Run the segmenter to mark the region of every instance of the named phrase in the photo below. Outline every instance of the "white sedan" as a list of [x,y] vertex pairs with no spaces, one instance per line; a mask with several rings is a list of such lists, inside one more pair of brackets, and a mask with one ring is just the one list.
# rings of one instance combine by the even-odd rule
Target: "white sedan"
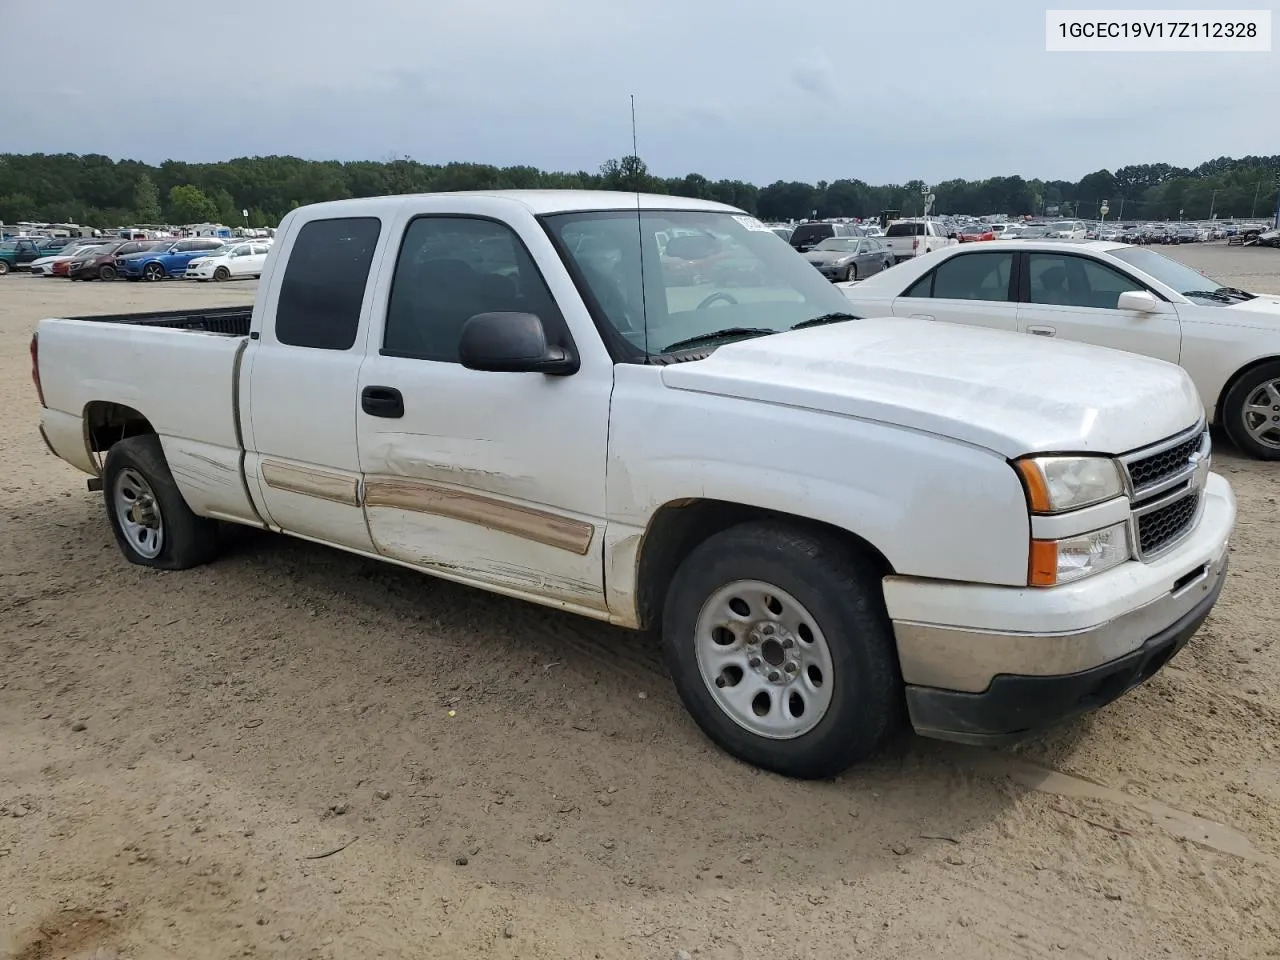
[[1280,297],[1254,294],[1222,284],[1147,247],[1100,241],[1016,240],[951,247],[926,254],[864,281],[838,284],[861,317],[897,316],[950,322],[1091,343],[1178,363],[1190,374],[1202,398],[1208,419],[1221,425],[1244,452],[1259,459],[1280,460]]
[[197,258],[188,264],[185,277],[201,281],[257,278],[261,276],[271,241],[267,239],[258,239],[234,244],[211,256]]

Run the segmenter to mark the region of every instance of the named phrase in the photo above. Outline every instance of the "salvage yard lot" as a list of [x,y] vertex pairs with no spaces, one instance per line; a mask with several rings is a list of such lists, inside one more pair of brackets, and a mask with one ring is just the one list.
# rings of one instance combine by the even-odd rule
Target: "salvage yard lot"
[[[257,283],[78,284],[13,276],[0,280],[0,446],[4,454],[0,587],[0,957],[89,959],[103,946],[135,960],[259,957],[671,958],[682,949],[703,960],[767,957],[1280,957],[1280,465],[1243,460],[1219,437],[1215,466],[1233,482],[1241,509],[1227,588],[1197,639],[1149,684],[1099,713],[1013,750],[989,752],[909,738],[832,784],[785,781],[730,760],[708,744],[679,704],[649,639],[286,538],[236,530],[218,563],[164,575],[128,565],[116,550],[98,495],[40,443],[27,342],[38,318],[251,303]],[[1280,253],[1211,243],[1163,251],[1242,289],[1280,294]]]

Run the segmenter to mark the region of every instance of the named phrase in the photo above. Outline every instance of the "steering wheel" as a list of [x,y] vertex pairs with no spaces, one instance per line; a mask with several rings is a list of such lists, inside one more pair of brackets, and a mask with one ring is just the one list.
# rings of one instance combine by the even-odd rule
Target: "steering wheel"
[[740,303],[731,295],[724,292],[717,292],[707,297],[699,303],[696,309],[704,309],[719,301],[722,301],[730,305],[737,305]]

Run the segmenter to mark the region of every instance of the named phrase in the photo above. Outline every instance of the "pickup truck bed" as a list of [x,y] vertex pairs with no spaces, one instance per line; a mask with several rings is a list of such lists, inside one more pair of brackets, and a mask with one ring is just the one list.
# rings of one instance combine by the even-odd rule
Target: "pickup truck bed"
[[211,308],[194,311],[186,310],[157,312],[141,314],[98,315],[74,318],[67,318],[88,323],[108,323],[147,327],[153,327],[245,337],[249,334],[252,315],[252,306],[232,308]]

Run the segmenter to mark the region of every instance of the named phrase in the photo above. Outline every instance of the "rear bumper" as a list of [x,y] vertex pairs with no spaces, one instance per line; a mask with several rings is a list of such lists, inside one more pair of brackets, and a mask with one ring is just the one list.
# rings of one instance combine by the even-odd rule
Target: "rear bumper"
[[976,694],[909,685],[906,692],[909,714],[916,731],[923,736],[972,744],[995,745],[1017,741],[1040,730],[1107,705],[1154,676],[1186,645],[1208,616],[1219,597],[1225,581],[1227,559],[1226,554],[1193,593],[1196,602],[1184,615],[1145,640],[1137,650],[1099,666],[1067,674],[1044,676],[1003,674],[994,677],[986,690]]

